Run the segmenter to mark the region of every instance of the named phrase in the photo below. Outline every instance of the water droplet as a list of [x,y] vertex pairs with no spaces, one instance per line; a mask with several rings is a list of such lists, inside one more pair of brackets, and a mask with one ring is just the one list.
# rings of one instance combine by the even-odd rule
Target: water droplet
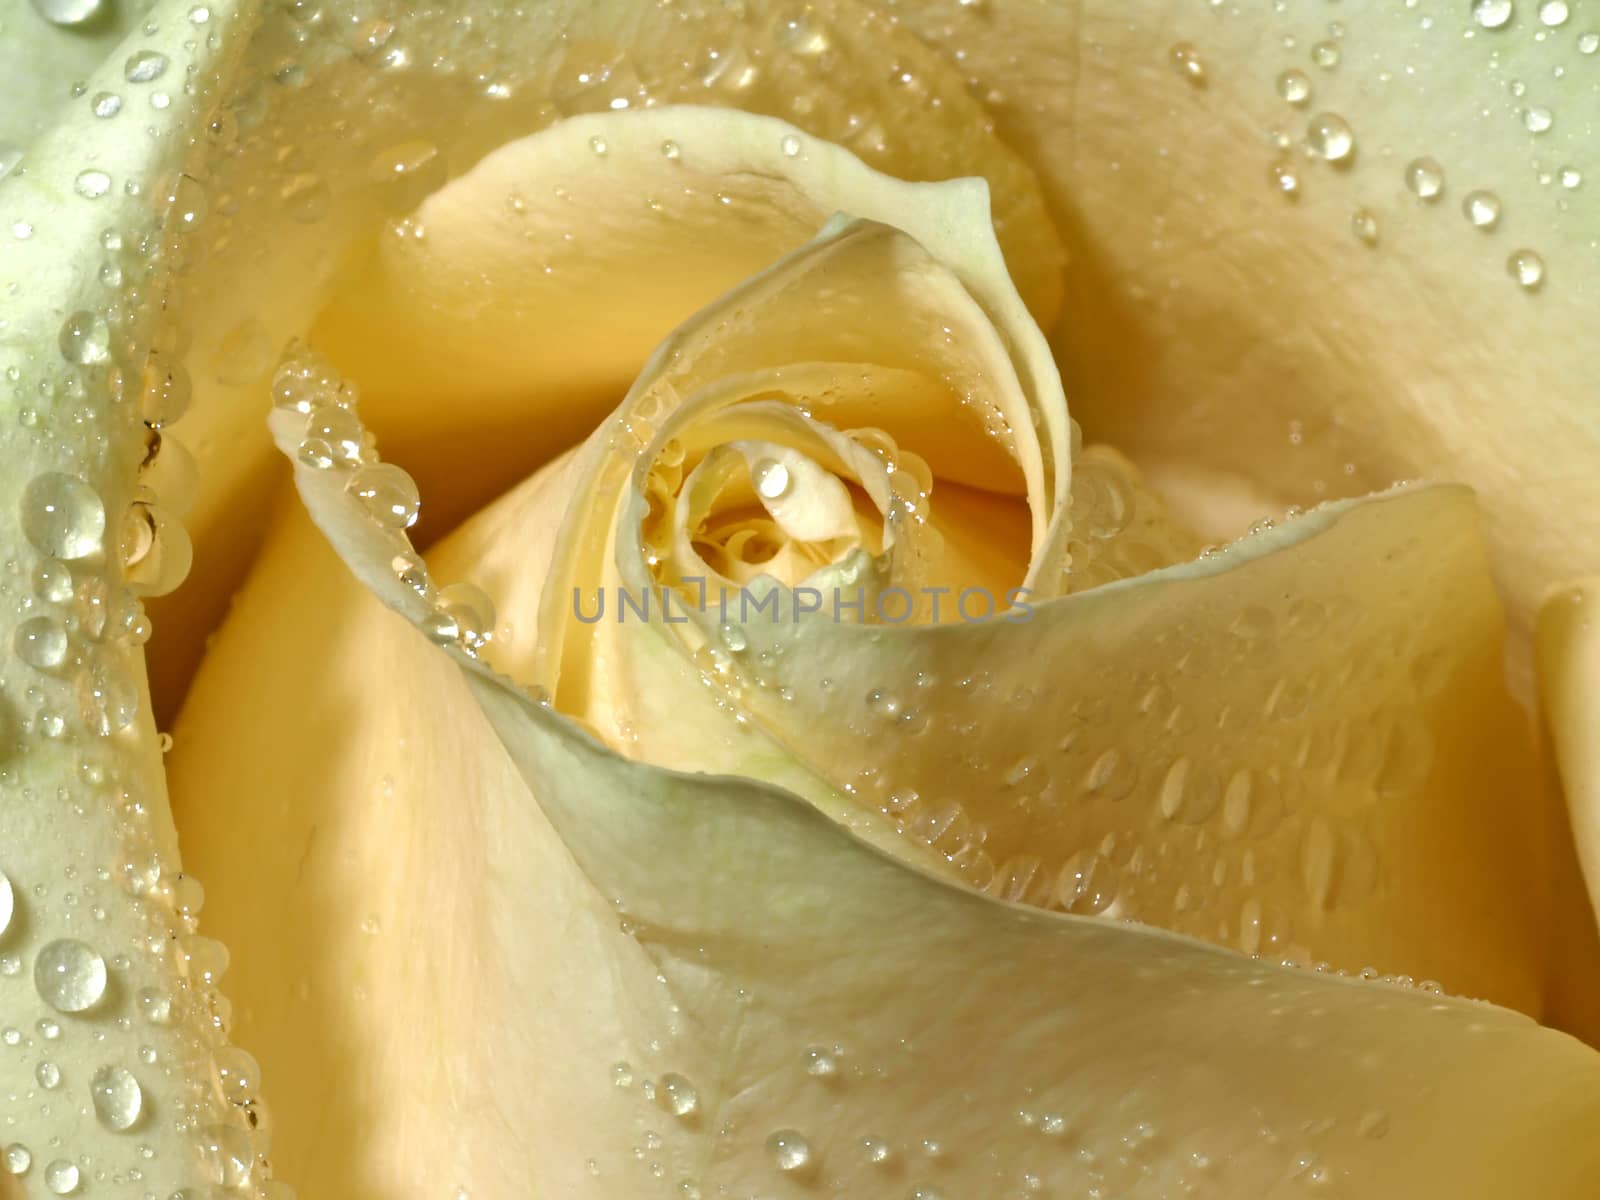
[[392,529],[408,528],[416,522],[420,511],[420,497],[415,483],[405,471],[393,464],[377,463],[360,468],[353,474],[347,485],[348,492],[361,502],[365,509],[379,524]]
[[186,413],[192,394],[192,387],[188,373],[181,363],[173,361],[158,352],[151,352],[147,357],[142,374],[140,401],[143,420],[152,427],[159,427],[176,422]]
[[121,111],[123,101],[120,96],[114,93],[101,91],[95,94],[91,101],[92,111],[96,117],[104,119],[114,117]]
[[1341,57],[1341,50],[1336,42],[1329,40],[1317,43],[1310,49],[1311,60],[1320,67],[1331,70],[1339,64]]
[[806,1169],[812,1165],[812,1152],[809,1144],[802,1134],[792,1129],[782,1129],[771,1134],[766,1141],[766,1148],[780,1171],[789,1172],[798,1172]]
[[78,1167],[66,1160],[58,1159],[49,1163],[45,1169],[44,1178],[47,1186],[51,1192],[57,1195],[71,1195],[78,1190],[81,1178]]
[[823,1046],[810,1046],[804,1051],[803,1056],[806,1072],[813,1077],[826,1078],[835,1076],[838,1071],[838,1063],[834,1052]]
[[1522,110],[1522,120],[1525,127],[1529,132],[1538,135],[1547,131],[1553,126],[1553,113],[1548,108],[1538,107],[1530,107]]
[[1107,799],[1116,800],[1126,796],[1132,789],[1137,777],[1138,769],[1134,758],[1113,747],[1105,750],[1097,757],[1087,770],[1084,781],[1085,788]]
[[1600,50],[1600,33],[1594,32],[1589,32],[1580,36],[1577,43],[1579,51],[1586,55],[1592,55]]
[[634,1071],[630,1063],[622,1060],[612,1065],[612,1082],[617,1088],[624,1089],[631,1087],[635,1079]]
[[207,211],[207,201],[204,188],[191,176],[182,173],[173,176],[165,190],[164,200],[170,224],[181,232],[193,232],[203,221]]
[[83,198],[96,199],[102,197],[110,190],[112,182],[110,175],[104,171],[96,169],[87,169],[77,175],[74,182],[74,190]]
[[795,157],[799,155],[802,147],[800,138],[790,133],[781,139],[780,146],[782,153],[787,157]]
[[459,639],[472,649],[480,649],[492,638],[496,612],[493,601],[484,590],[469,582],[458,582],[440,589],[437,599],[438,607],[455,622]]
[[98,1069],[91,1082],[91,1092],[96,1113],[102,1124],[115,1131],[124,1131],[136,1124],[142,1109],[142,1089],[132,1074],[120,1066],[109,1065]]
[[199,1140],[202,1159],[213,1183],[229,1189],[242,1189],[250,1183],[255,1155],[248,1136],[241,1129],[224,1125],[216,1125],[206,1129]]
[[58,343],[63,359],[77,365],[91,365],[106,362],[110,356],[110,329],[104,317],[94,311],[80,310],[72,313],[61,326]]
[[38,1064],[35,1073],[36,1079],[40,1086],[48,1090],[52,1090],[59,1086],[61,1079],[61,1072],[58,1065],[51,1061],[46,1060]]
[[608,152],[608,145],[606,141],[603,137],[597,135],[589,138],[589,146],[592,153],[598,157],[604,157]]
[[1471,15],[1478,25],[1486,29],[1499,29],[1505,27],[1514,16],[1514,5],[1511,0],[1473,0]]
[[147,83],[159,78],[167,69],[169,61],[165,55],[156,51],[145,49],[136,52],[125,61],[124,76],[131,83]]
[[1388,1114],[1383,1110],[1372,1110],[1363,1115],[1359,1120],[1357,1128],[1361,1136],[1375,1140],[1383,1138],[1387,1134],[1390,1122]]
[[1569,4],[1564,0],[1546,0],[1539,8],[1538,13],[1541,23],[1548,27],[1558,27],[1566,23],[1570,15]]
[[83,558],[100,550],[106,525],[104,504],[96,491],[82,479],[57,472],[47,472],[34,477],[25,487],[20,500],[20,520],[23,533],[34,547],[49,556],[70,560]]
[[13,889],[9,880],[5,873],[0,871],[0,937],[3,937],[9,927],[15,912],[15,898]]
[[1421,157],[1411,161],[1405,169],[1404,177],[1407,188],[1420,199],[1426,202],[1435,202],[1443,192],[1445,180],[1443,169],[1437,161],[1430,157]]
[[1174,68],[1192,84],[1202,86],[1206,82],[1205,69],[1196,49],[1190,42],[1180,42],[1172,46],[1169,56]]
[[1299,186],[1299,180],[1292,163],[1281,162],[1273,165],[1269,173],[1269,177],[1277,189],[1286,196],[1291,197],[1297,194]]
[[1325,112],[1314,116],[1308,124],[1307,133],[1308,141],[1314,153],[1330,162],[1345,162],[1354,150],[1355,142],[1353,132],[1347,121],[1337,113]]
[[763,499],[773,500],[780,499],[788,492],[790,485],[790,475],[784,464],[772,459],[761,459],[755,464],[752,472],[757,491]]
[[670,161],[678,161],[681,157],[681,148],[676,141],[668,139],[661,143],[660,149],[662,156]]
[[1560,169],[1558,178],[1563,188],[1574,190],[1582,185],[1582,173],[1577,169],[1570,166],[1565,166]]
[[668,1072],[661,1077],[657,1091],[657,1102],[675,1116],[686,1119],[694,1115],[698,1108],[698,1095],[696,1090],[688,1079],[678,1073]]
[[107,977],[105,962],[97,952],[83,942],[72,939],[58,939],[41,948],[34,965],[34,982],[40,997],[58,1011],[69,1013],[83,1012],[97,1004],[105,992]]
[[888,1161],[891,1156],[891,1149],[886,1141],[879,1137],[868,1135],[861,1140],[861,1147],[868,1161],[874,1164],[882,1164]]
[[1312,88],[1310,78],[1300,69],[1290,69],[1282,72],[1277,78],[1277,90],[1282,99],[1295,106],[1302,106],[1310,102]]
[[1463,201],[1463,213],[1473,226],[1486,231],[1493,230],[1499,223],[1502,212],[1501,202],[1494,193],[1482,190],[1476,190],[1467,194]]
[[39,670],[50,670],[60,665],[65,659],[68,647],[68,638],[65,628],[54,618],[42,615],[27,619],[19,624],[14,635],[14,649],[18,658],[28,665]]
[[23,1175],[30,1169],[32,1162],[31,1152],[22,1143],[12,1143],[4,1150],[4,1159],[7,1170],[13,1175]]
[[1375,246],[1379,239],[1379,228],[1376,216],[1369,210],[1365,208],[1358,208],[1351,214],[1351,231],[1360,241],[1369,246]]
[[1072,854],[1060,870],[1057,881],[1057,899],[1062,908],[1069,912],[1081,915],[1091,915],[1104,911],[1116,897],[1118,882],[1115,868],[1096,851],[1084,849]]
[[33,0],[33,5],[36,11],[47,20],[58,26],[69,27],[83,24],[92,20],[102,12],[104,5],[103,0]]
[[1525,290],[1532,292],[1541,289],[1545,280],[1545,265],[1541,256],[1532,249],[1522,248],[1512,252],[1507,261],[1507,270]]

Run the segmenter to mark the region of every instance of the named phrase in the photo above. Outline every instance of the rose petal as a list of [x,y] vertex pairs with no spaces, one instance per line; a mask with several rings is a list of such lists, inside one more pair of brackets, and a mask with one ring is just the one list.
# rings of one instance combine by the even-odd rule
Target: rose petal
[[[1600,1115],[1600,1055],[1498,1008],[1268,966],[1163,933],[1016,908],[936,881],[865,847],[792,796],[745,780],[683,776],[619,760],[482,666],[459,659],[460,675],[398,622],[374,619],[372,598],[330,572],[330,556],[298,517],[288,516],[206,667],[179,738],[197,775],[226,761],[262,798],[215,823],[197,812],[194,842],[238,865],[213,903],[256,923],[261,954],[311,960],[334,964],[297,998],[280,972],[238,976],[252,1035],[294,1057],[310,1033],[340,1048],[340,1070],[301,1070],[279,1131],[281,1155],[314,1189],[569,1193],[601,1186],[629,1196],[680,1184],[798,1198],[821,1182],[850,1195],[923,1186],[971,1195],[1009,1184],[1056,1190],[1253,1195],[1325,1180],[1359,1195],[1584,1196],[1600,1160],[1589,1132]],[[312,516],[358,577],[401,613],[420,618],[421,602],[387,573],[392,538],[371,525],[330,475],[299,468],[296,477]],[[307,681],[317,675],[350,688],[322,714],[306,713]],[[204,697],[259,688],[266,720]],[[451,1057],[417,1054],[418,1029],[453,1041]],[[509,757],[484,752],[490,729],[470,715],[476,699]],[[243,861],[212,838],[259,847]],[[362,1004],[345,971],[375,990]],[[279,422],[286,451],[298,432]]]

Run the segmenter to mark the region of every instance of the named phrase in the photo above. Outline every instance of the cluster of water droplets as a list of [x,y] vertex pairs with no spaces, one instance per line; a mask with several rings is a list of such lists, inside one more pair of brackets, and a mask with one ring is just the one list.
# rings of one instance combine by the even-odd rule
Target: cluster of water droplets
[[379,458],[375,437],[362,425],[357,409],[359,389],[306,347],[294,346],[279,365],[271,381],[274,406],[304,417],[305,424],[296,452],[299,462],[312,470],[342,474],[345,492],[369,520],[395,538],[392,573],[429,605],[420,627],[435,644],[455,647],[472,656],[486,652],[494,636],[496,613],[493,601],[480,587],[466,581],[436,587],[426,566],[404,535],[420,517],[421,501],[417,485],[405,470]]

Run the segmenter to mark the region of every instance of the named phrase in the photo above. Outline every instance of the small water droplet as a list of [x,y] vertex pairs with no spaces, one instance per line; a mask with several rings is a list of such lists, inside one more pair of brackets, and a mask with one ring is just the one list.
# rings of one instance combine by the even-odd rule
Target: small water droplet
[[868,1161],[876,1165],[882,1164],[888,1161],[891,1156],[891,1148],[885,1140],[879,1137],[869,1135],[861,1139],[861,1148]]
[[1600,32],[1589,32],[1580,36],[1577,43],[1580,53],[1591,56],[1600,50]]
[[826,1078],[836,1075],[838,1070],[838,1062],[833,1051],[821,1046],[810,1046],[804,1051],[803,1059],[807,1073],[813,1077]]
[[91,1082],[91,1092],[96,1113],[101,1122],[109,1129],[120,1132],[129,1129],[138,1121],[142,1108],[142,1089],[132,1074],[120,1066],[109,1065],[98,1069]]
[[800,153],[803,146],[798,136],[791,134],[784,136],[780,143],[781,152],[787,157],[797,157]]
[[93,20],[104,10],[104,0],[33,0],[33,6],[38,13],[53,24],[64,27],[77,26]]
[[22,531],[30,543],[44,554],[60,559],[75,560],[93,554],[101,548],[106,525],[104,505],[98,493],[83,479],[57,472],[47,472],[34,477],[23,490],[19,510]]
[[58,939],[41,948],[34,965],[34,981],[38,993],[43,1000],[59,1011],[69,1013],[85,1012],[99,1002],[105,992],[107,977],[105,962],[97,952],[83,942],[72,939]]
[[793,1129],[782,1129],[771,1134],[766,1141],[766,1148],[780,1171],[797,1172],[805,1170],[812,1165],[812,1152],[809,1144],[803,1135]]
[[1308,124],[1307,133],[1308,142],[1315,154],[1330,162],[1340,163],[1348,160],[1355,147],[1354,133],[1348,123],[1340,114],[1326,112],[1315,115]]
[[1291,198],[1297,194],[1299,186],[1299,179],[1292,164],[1287,162],[1281,162],[1273,165],[1270,170],[1269,177],[1278,191]]
[[1545,264],[1541,256],[1532,249],[1522,248],[1512,252],[1507,261],[1507,270],[1525,290],[1532,292],[1541,289],[1545,280]]
[[159,78],[166,70],[170,63],[165,55],[157,51],[145,49],[136,52],[124,62],[124,76],[131,83],[147,83]]
[[1558,179],[1564,189],[1573,190],[1581,186],[1583,177],[1579,170],[1570,166],[1565,166],[1560,169]]
[[1531,133],[1538,135],[1546,132],[1552,127],[1554,118],[1551,110],[1543,107],[1530,107],[1523,110],[1521,115],[1524,126]]
[[48,1090],[52,1090],[58,1087],[61,1081],[61,1072],[59,1066],[52,1061],[47,1060],[39,1063],[35,1071],[35,1077],[40,1086]]
[[1498,225],[1502,212],[1501,202],[1494,193],[1482,190],[1476,190],[1467,194],[1463,201],[1463,212],[1471,224],[1477,228],[1487,231],[1492,230]]
[[1379,239],[1379,228],[1376,216],[1369,210],[1365,208],[1358,208],[1351,214],[1351,231],[1360,241],[1369,246],[1375,246]]
[[1316,43],[1311,49],[1310,55],[1312,61],[1318,66],[1331,71],[1339,64],[1341,57],[1341,50],[1336,42],[1329,40]]
[[1471,12],[1473,18],[1480,27],[1487,29],[1499,29],[1505,27],[1514,16],[1514,5],[1511,0],[1473,0]]
[[1282,72],[1277,78],[1277,90],[1281,98],[1292,105],[1302,106],[1310,102],[1312,91],[1311,81],[1306,73],[1298,69],[1289,69]]
[[255,1154],[247,1135],[241,1129],[225,1125],[214,1125],[205,1130],[200,1139],[202,1159],[214,1183],[226,1189],[241,1190],[249,1184],[254,1169]]
[[61,327],[58,340],[60,352],[66,361],[78,365],[92,365],[106,362],[110,356],[110,331],[107,321],[99,313],[87,310],[78,310],[69,315]]
[[420,511],[420,498],[415,482],[404,470],[390,463],[377,463],[360,468],[352,475],[346,488],[379,524],[391,529],[408,528],[416,522]]
[[1420,199],[1426,202],[1435,202],[1444,190],[1445,179],[1443,169],[1437,161],[1430,157],[1421,157],[1411,161],[1405,169],[1404,177],[1407,188]]
[[77,175],[74,182],[74,188],[78,195],[90,199],[97,199],[102,197],[110,190],[112,182],[110,175],[104,171],[96,169],[86,169]]
[[114,93],[102,91],[95,94],[92,98],[91,103],[92,111],[97,118],[107,119],[116,116],[121,110],[123,101],[120,96]]
[[596,135],[589,138],[589,146],[592,153],[598,157],[604,157],[608,152],[608,144],[603,137]]
[[1206,81],[1205,67],[1195,47],[1189,42],[1178,42],[1170,48],[1169,57],[1175,69],[1191,83],[1197,86],[1203,86]]

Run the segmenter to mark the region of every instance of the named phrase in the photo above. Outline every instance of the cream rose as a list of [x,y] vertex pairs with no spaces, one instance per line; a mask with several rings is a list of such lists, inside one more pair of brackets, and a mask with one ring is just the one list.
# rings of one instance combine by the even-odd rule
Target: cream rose
[[[158,6],[0,183],[15,212],[15,551],[9,837],[0,868],[9,1168],[22,1194],[458,1196],[1577,1195],[1595,1174],[1600,1057],[1557,1026],[1594,1040],[1600,956],[1578,863],[1595,864],[1593,588],[1552,585],[1600,565],[1583,509],[1600,449],[1563,341],[1510,376],[1491,352],[1578,320],[1593,273],[1558,252],[1586,235],[1570,215],[1536,226],[1518,185],[1477,142],[1406,149],[1418,126],[1447,141],[1471,126],[1436,96],[1546,48],[1588,53],[1565,17],[1459,17],[1469,38],[1432,50],[1390,14],[1332,28],[1208,11],[1143,14],[992,1],[896,13],[846,5],[557,5],[460,15],[316,7]],[[1231,137],[1246,112],[1304,126],[1308,158]],[[1567,111],[1530,96],[1518,119],[1532,137],[1584,126],[1577,95]],[[1422,98],[1362,99],[1361,80],[1423,79]],[[1464,264],[1506,224],[1490,286]],[[152,711],[177,713],[164,780]],[[1536,682],[1548,721],[1542,746],[1524,715]],[[1450,323],[1407,306],[1448,295]]]

